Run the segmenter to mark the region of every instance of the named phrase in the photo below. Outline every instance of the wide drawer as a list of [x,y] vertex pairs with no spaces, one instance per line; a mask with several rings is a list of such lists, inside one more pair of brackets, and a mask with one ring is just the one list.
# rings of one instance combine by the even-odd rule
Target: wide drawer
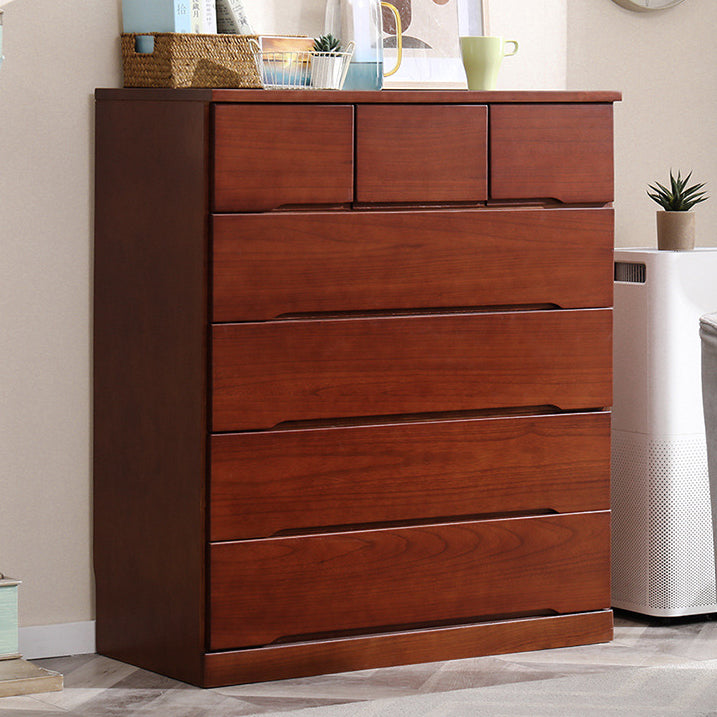
[[210,649],[217,650],[272,643],[278,640],[304,640],[360,632],[367,633],[426,626],[435,621],[442,625],[477,621],[488,617],[580,612],[609,607],[609,512],[599,512],[431,525],[212,544],[210,551]]
[[293,320],[213,325],[212,398],[213,431],[220,432],[271,427],[281,422],[307,420],[550,405],[569,410],[611,406],[611,344],[612,312],[608,309],[480,313],[314,320]]
[[264,211],[287,205],[314,205],[347,203],[353,201],[353,107],[346,105],[218,105],[214,105],[213,155],[213,209],[218,212],[249,211]]
[[487,200],[487,107],[479,105],[360,105],[356,107],[356,201],[361,202],[481,202]]
[[610,413],[594,413],[435,421],[214,435],[211,440],[210,533],[212,541],[267,537],[277,533],[427,519],[437,520],[499,513],[524,512],[569,512],[609,509]]
[[551,198],[567,203],[605,203],[613,201],[613,125],[611,104],[559,105],[505,105],[490,106],[491,199]]
[[565,308],[599,307],[612,305],[613,210],[609,209],[503,210],[478,210],[457,211],[293,212],[286,213],[217,215],[213,219],[213,319],[218,322],[271,319],[282,315],[335,311],[467,307],[498,305],[552,304]]
[[463,625],[433,626],[396,632],[365,634],[326,640],[277,644],[245,649],[227,650],[208,653],[204,657],[204,687],[208,688],[347,671],[373,669],[399,665],[473,658],[481,656],[550,649],[608,642],[613,639],[613,617],[611,609],[552,616],[504,618]]

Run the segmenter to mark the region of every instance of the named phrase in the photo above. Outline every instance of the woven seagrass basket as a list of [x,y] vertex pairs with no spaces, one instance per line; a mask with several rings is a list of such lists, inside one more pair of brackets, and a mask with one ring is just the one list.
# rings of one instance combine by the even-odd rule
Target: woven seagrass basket
[[[124,87],[181,88],[185,87],[206,88],[262,88],[262,83],[256,65],[254,54],[250,40],[251,36],[220,34],[147,33],[143,34],[128,33],[121,36],[124,78]],[[137,37],[147,35],[154,38],[154,50],[150,53],[136,52]]]

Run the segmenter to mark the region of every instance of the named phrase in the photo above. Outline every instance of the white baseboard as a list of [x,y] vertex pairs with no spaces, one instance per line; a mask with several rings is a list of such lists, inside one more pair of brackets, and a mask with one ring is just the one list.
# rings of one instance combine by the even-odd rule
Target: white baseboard
[[20,654],[27,660],[72,655],[95,653],[95,621],[89,621],[38,626],[20,627],[18,633]]

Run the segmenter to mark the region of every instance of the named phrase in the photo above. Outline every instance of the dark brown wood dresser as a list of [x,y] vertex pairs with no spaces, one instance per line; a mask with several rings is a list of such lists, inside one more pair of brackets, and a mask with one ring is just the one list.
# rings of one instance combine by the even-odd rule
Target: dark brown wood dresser
[[609,576],[609,487],[613,254],[613,104],[620,96],[611,92],[375,92],[109,89],[96,91],[96,221],[94,280],[94,552],[97,652],[204,687],[348,670],[608,641],[612,635]]

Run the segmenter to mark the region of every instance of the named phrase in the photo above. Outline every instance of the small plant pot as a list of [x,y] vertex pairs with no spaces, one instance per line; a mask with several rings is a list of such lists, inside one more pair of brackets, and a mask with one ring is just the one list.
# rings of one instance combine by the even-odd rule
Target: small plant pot
[[660,211],[656,213],[658,250],[683,251],[694,249],[695,239],[695,216],[693,212],[687,211]]
[[329,89],[341,89],[343,76],[343,72],[345,65],[344,55],[339,53],[315,53],[312,55],[311,70],[311,86],[316,88]]

